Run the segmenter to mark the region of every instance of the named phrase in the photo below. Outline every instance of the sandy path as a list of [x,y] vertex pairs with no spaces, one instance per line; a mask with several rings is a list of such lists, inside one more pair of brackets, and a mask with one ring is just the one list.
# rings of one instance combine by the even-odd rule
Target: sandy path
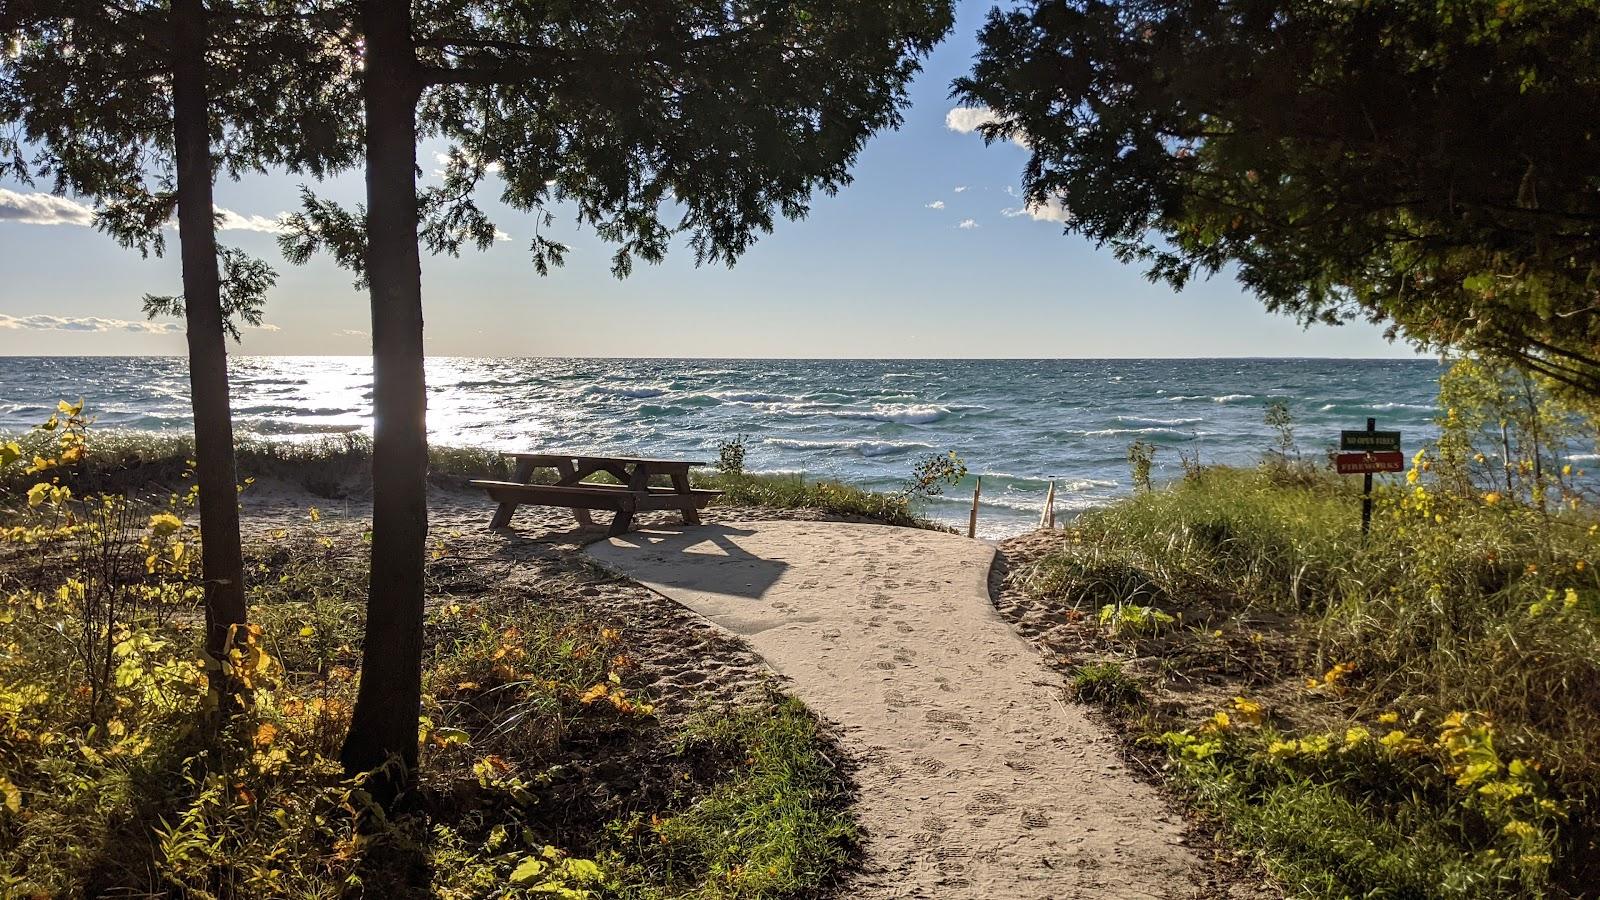
[[1180,897],[1193,893],[1198,861],[1180,842],[1182,823],[1150,788],[1122,768],[1113,739],[1062,696],[1061,682],[988,603],[986,578],[995,552],[990,546],[953,535],[882,526],[811,522],[765,521],[686,528],[654,528],[590,546],[588,553],[744,638],[815,711],[841,726],[845,747],[860,760],[861,819],[867,833],[865,873],[848,894],[874,898],[969,898]]

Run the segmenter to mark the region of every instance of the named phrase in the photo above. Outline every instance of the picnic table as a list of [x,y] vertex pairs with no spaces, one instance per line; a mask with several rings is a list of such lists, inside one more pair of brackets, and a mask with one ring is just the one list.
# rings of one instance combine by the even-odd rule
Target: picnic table
[[[706,463],[690,461],[535,452],[504,454],[517,462],[511,481],[473,480],[472,485],[483,488],[499,505],[491,521],[491,528],[507,528],[519,504],[527,504],[569,508],[580,526],[591,526],[590,510],[607,510],[615,513],[607,534],[618,537],[629,529],[636,512],[651,510],[680,510],[684,524],[699,524],[698,511],[722,492],[691,488],[688,470]],[[533,484],[535,469],[554,469],[558,477],[553,484]],[[590,484],[583,479],[602,472],[613,476],[620,484]],[[671,487],[651,486],[651,478],[661,476],[670,480]]]

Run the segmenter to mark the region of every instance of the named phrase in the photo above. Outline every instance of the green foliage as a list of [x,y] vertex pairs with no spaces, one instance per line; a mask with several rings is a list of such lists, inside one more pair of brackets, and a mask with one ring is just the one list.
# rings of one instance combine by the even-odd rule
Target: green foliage
[[1121,260],[1144,264],[1150,277],[1178,286],[1227,269],[1275,310],[1309,321],[1377,320],[1421,348],[1461,348],[1509,359],[1593,398],[1600,394],[1600,314],[1591,299],[1600,264],[1591,226],[1600,204],[1593,190],[1600,5],[1590,0],[1394,0],[1378,3],[1298,1],[1265,4],[1032,0],[990,13],[972,73],[954,84],[959,99],[992,112],[985,138],[1022,140],[1033,154],[1024,176],[1025,199],[1071,210],[1065,228],[1111,246]]
[[1238,697],[1233,705],[1196,727],[1162,735],[1178,775],[1208,807],[1225,815],[1234,832],[1252,844],[1269,849],[1268,867],[1294,889],[1325,897],[1385,895],[1454,897],[1541,896],[1548,892],[1559,832],[1568,817],[1533,761],[1508,755],[1495,742],[1503,737],[1488,718],[1470,713],[1450,713],[1434,726],[1419,719],[1401,726],[1393,712],[1380,716],[1376,731],[1357,723],[1337,731],[1288,737],[1263,722],[1260,704]]
[[738,435],[730,440],[718,443],[718,460],[716,466],[720,474],[736,476],[744,474],[744,469],[746,454],[746,438],[742,435]]
[[1130,444],[1128,450],[1128,459],[1133,490],[1148,492],[1152,489],[1151,473],[1156,449],[1154,444],[1140,440]]
[[[0,174],[30,185],[45,178],[56,193],[83,196],[95,205],[95,226],[124,246],[161,256],[165,250],[165,231],[176,210],[172,56],[173,13],[166,4],[113,5],[67,10],[58,4],[20,1],[8,5],[0,30],[15,51],[0,56],[0,122],[16,127],[0,133]],[[359,101],[352,102],[354,84],[335,77],[348,70],[348,59],[338,42],[324,39],[325,11],[303,8],[288,16],[268,4],[238,3],[207,16],[209,115],[214,129],[228,139],[215,141],[211,152],[218,169],[234,177],[276,166],[318,175],[353,163]],[[275,279],[270,267],[236,249],[218,248],[226,326],[236,337],[241,324],[258,324],[264,295]],[[183,297],[146,296],[148,314],[181,314]]]
[[729,760],[734,775],[709,795],[674,816],[649,820],[637,818],[616,827],[627,853],[636,859],[627,866],[639,883],[653,886],[621,891],[623,897],[654,898],[791,897],[820,895],[847,862],[857,841],[856,826],[845,811],[849,799],[835,773],[835,762],[819,750],[819,723],[797,700],[774,697],[769,704],[693,723],[685,732],[682,752]]
[[1285,459],[1295,453],[1294,421],[1287,402],[1282,399],[1271,399],[1264,407],[1263,423],[1276,431],[1276,445],[1274,449],[1279,456]]
[[[953,24],[953,8],[947,0],[897,0],[887,3],[797,7],[789,4],[643,4],[626,0],[580,4],[468,3],[417,11],[412,24],[424,90],[417,111],[419,130],[447,141],[442,183],[419,193],[420,238],[430,252],[456,255],[468,243],[483,247],[495,241],[495,225],[479,205],[480,189],[492,172],[503,204],[535,215],[529,253],[540,274],[563,263],[567,247],[545,236],[555,203],[569,203],[581,222],[615,248],[610,267],[619,278],[630,273],[635,261],[661,262],[675,237],[683,236],[699,263],[732,263],[779,219],[804,217],[812,193],[832,194],[850,182],[849,167],[872,133],[899,125],[907,85],[925,55]],[[360,275],[366,263],[363,211],[347,211],[307,193],[301,214],[289,217],[280,244],[293,262],[325,250]],[[360,31],[356,18],[343,27]]]
[[[220,295],[224,330],[237,342],[242,339],[241,326],[259,326],[263,323],[265,295],[276,283],[277,275],[266,263],[248,256],[237,249],[223,247],[218,250],[221,273]],[[181,318],[185,315],[184,298],[180,296],[161,296],[145,294],[143,304],[147,319],[162,316]]]
[[932,527],[929,522],[914,515],[907,496],[874,492],[837,482],[808,480],[801,476],[779,474],[705,475],[697,473],[693,478],[696,486],[724,491],[717,503],[721,505],[765,507],[775,509],[813,509],[839,516],[859,517],[892,525],[919,527]]
[[1529,896],[1572,889],[1593,879],[1594,848],[1600,837],[1600,770],[1592,756],[1600,737],[1600,589],[1593,563],[1600,550],[1600,521],[1585,503],[1540,507],[1495,494],[1453,493],[1432,479],[1430,457],[1422,453],[1404,482],[1378,485],[1371,535],[1359,535],[1359,481],[1311,472],[1290,482],[1269,472],[1219,468],[1077,518],[1064,547],[1023,573],[1022,584],[1038,598],[1075,610],[1162,607],[1187,614],[1139,654],[1172,654],[1165,662],[1181,670],[1225,638],[1197,619],[1215,610],[1241,609],[1242,623],[1285,620],[1294,643],[1261,649],[1279,664],[1314,666],[1305,682],[1276,685],[1283,720],[1267,727],[1259,702],[1241,699],[1208,723],[1179,723],[1165,745],[1177,771],[1202,803],[1221,813],[1240,841],[1263,850],[1275,872],[1309,895]]
[[1170,626],[1176,621],[1173,616],[1153,607],[1134,604],[1117,603],[1103,605],[1098,614],[1098,622],[1114,637],[1137,637],[1155,634]]
[[940,495],[946,487],[957,485],[968,473],[967,467],[954,450],[943,454],[931,454],[915,464],[910,478],[903,492],[908,499],[924,499]]
[[[639,666],[624,635],[570,607],[552,608],[513,594],[438,603],[430,619],[423,702],[416,728],[430,774],[411,809],[391,818],[372,806],[363,778],[346,779],[336,756],[353,708],[365,623],[366,572],[355,536],[327,528],[314,508],[305,527],[276,529],[249,546],[251,624],[231,626],[221,657],[209,662],[199,653],[198,531],[187,523],[193,489],[155,507],[119,496],[80,497],[53,478],[94,463],[81,406],[65,403],[24,452],[9,442],[1,465],[34,480],[0,524],[0,550],[7,562],[0,602],[0,890],[5,896],[145,895],[341,897],[359,889],[394,896],[787,897],[833,879],[854,836],[843,782],[809,713],[788,699],[711,715],[680,737],[661,726],[637,676]],[[600,770],[613,763],[595,754],[642,759],[647,801],[640,802],[629,784],[627,809],[650,813],[613,822],[620,809],[571,802],[569,769]],[[665,838],[647,843],[623,838],[646,820]]]
[[1094,704],[1116,710],[1136,707],[1143,704],[1145,700],[1143,693],[1136,680],[1128,676],[1122,666],[1113,662],[1091,664],[1080,667],[1072,678],[1071,687],[1073,697],[1081,702]]
[[1575,442],[1594,440],[1594,431],[1573,407],[1548,389],[1544,381],[1519,370],[1485,360],[1465,358],[1456,360],[1440,380],[1440,403],[1437,471],[1441,484],[1456,493],[1465,494],[1482,489],[1542,505],[1548,500],[1573,500],[1583,492],[1573,477],[1575,471],[1562,457]]
[[[30,583],[0,604],[0,893],[11,896],[170,892],[195,897],[255,896],[340,897],[358,889],[394,896],[731,897],[790,897],[813,892],[840,872],[854,836],[846,788],[814,719],[798,702],[781,698],[725,712],[707,712],[681,732],[663,728],[637,685],[638,666],[625,635],[572,609],[556,610],[512,596],[440,603],[433,609],[424,706],[418,724],[430,776],[414,809],[389,819],[372,810],[360,780],[345,780],[335,756],[352,710],[365,578],[348,537],[313,523],[250,545],[252,615],[264,624],[237,629],[225,662],[242,689],[229,719],[218,722],[195,631],[186,619],[123,606],[112,645],[112,677],[98,698],[66,635],[82,615],[82,599],[69,586],[89,579],[75,554],[29,572]],[[628,793],[630,813],[614,820],[572,802],[561,785],[623,753],[645,760],[646,802]],[[148,587],[180,576],[165,563],[146,573],[147,554],[171,559],[172,538],[193,534],[158,517],[134,545]],[[158,534],[169,543],[147,548],[141,539]]]

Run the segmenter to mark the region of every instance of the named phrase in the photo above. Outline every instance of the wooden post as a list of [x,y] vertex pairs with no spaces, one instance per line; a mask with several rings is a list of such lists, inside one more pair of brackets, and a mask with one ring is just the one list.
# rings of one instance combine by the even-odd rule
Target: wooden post
[[1050,479],[1039,523],[1039,528],[1054,528],[1054,519],[1055,479]]
[[969,538],[975,538],[979,507],[979,501],[981,493],[981,476],[976,479],[969,521],[969,530],[968,534]]
[[[1373,476],[1371,472],[1366,472],[1364,476],[1361,524],[1361,532],[1364,537],[1369,532],[1372,507],[1372,496]],[[1369,417],[1366,424],[1366,431],[1371,432],[1375,431],[1375,418]]]

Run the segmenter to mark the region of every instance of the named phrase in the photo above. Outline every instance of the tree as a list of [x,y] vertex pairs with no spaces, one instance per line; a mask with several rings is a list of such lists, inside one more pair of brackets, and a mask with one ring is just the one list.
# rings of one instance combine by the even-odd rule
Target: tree
[[[579,4],[511,2],[391,3],[363,0],[357,28],[365,42],[362,86],[366,120],[367,206],[353,214],[310,196],[283,245],[293,261],[325,248],[362,271],[372,302],[374,361],[374,508],[367,644],[354,719],[341,756],[350,772],[372,770],[397,757],[402,765],[372,787],[390,798],[416,764],[422,640],[426,443],[419,239],[432,252],[456,253],[466,242],[489,246],[496,230],[474,195],[491,170],[498,172],[503,203],[535,214],[541,229],[552,221],[551,204],[570,203],[578,220],[618,246],[611,267],[620,278],[636,259],[657,263],[676,235],[685,235],[697,261],[731,263],[780,216],[802,218],[813,192],[833,193],[849,181],[848,168],[871,133],[898,124],[907,82],[953,21],[949,0],[892,0],[880,3],[675,0],[600,0]],[[442,186],[418,192],[415,150],[418,137],[441,137],[453,145]],[[562,263],[565,248],[538,232],[529,250],[539,273]]]
[[[97,225],[125,246],[162,254],[164,226],[177,214],[183,287],[182,297],[146,297],[146,312],[182,315],[186,320],[202,550],[207,654],[220,659],[232,626],[246,621],[225,331],[238,339],[240,323],[259,324],[264,293],[275,280],[270,268],[236,250],[217,247],[213,181],[219,161],[233,174],[275,163],[319,173],[351,152],[335,120],[294,101],[318,96],[342,63],[318,52],[298,16],[277,10],[278,4],[218,4],[223,12],[208,11],[199,0],[171,0],[171,4],[59,3],[13,0],[0,15],[0,32],[9,40],[8,54],[0,66],[0,119],[17,130],[0,138],[0,171],[28,183],[48,177],[55,192],[87,196],[97,203]],[[224,136],[227,146],[218,159],[211,147]]]
[[1270,308],[1312,323],[1367,318],[1424,349],[1460,348],[1506,358],[1600,402],[1600,143],[1600,3],[1590,0],[1387,0],[1378,4],[1311,0],[1036,0],[989,16],[972,73],[954,83],[957,98],[990,111],[986,140],[1016,139],[1032,151],[1023,180],[1031,204],[1062,203],[1071,212],[1066,230],[1088,236],[1177,288],[1227,267]]

